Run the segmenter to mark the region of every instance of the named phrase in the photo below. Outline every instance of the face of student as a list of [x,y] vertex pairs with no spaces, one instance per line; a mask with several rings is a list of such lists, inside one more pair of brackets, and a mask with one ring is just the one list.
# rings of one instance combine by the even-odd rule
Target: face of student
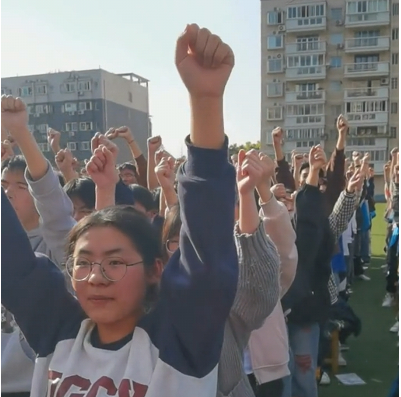
[[29,192],[27,183],[22,170],[9,171],[5,168],[2,174],[2,181],[1,179],[2,186],[14,209],[22,225],[28,231],[33,229],[38,226],[39,217],[32,197]]
[[137,201],[136,201],[133,206],[136,210],[142,213],[148,217],[150,219],[152,219],[157,215],[158,211],[156,210],[147,211],[145,207],[142,204]]
[[309,172],[309,168],[305,168],[301,171],[300,176],[300,181],[299,179],[300,186],[302,186],[306,184],[306,180],[308,176]]
[[83,258],[91,262],[100,263],[108,258],[116,258],[127,264],[140,263],[133,266],[128,266],[125,275],[118,281],[113,282],[104,277],[99,265],[92,266],[92,271],[85,281],[73,281],[73,286],[77,297],[85,313],[97,324],[99,328],[116,326],[127,334],[132,331],[129,327],[142,312],[142,304],[149,278],[145,273],[144,266],[141,262],[142,258],[127,236],[114,227],[92,227],[77,240],[73,256],[75,258]]
[[85,217],[91,214],[94,210],[86,207],[84,202],[77,196],[72,196],[70,198],[73,204],[74,210],[73,217],[77,222],[84,218]]
[[120,176],[122,180],[125,185],[137,184],[137,180],[136,175],[134,171],[129,169],[122,169],[124,170],[120,171]]

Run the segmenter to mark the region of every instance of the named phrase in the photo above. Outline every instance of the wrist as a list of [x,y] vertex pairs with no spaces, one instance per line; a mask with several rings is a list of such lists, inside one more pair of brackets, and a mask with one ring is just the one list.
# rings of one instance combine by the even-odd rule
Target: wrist
[[243,191],[239,191],[239,196],[240,200],[244,201],[253,200],[255,201],[254,190],[253,188],[252,190],[241,192]]
[[33,135],[30,131],[27,126],[26,126],[17,133],[15,133],[11,132],[11,135],[14,139],[18,146],[19,144],[34,140]]
[[258,193],[260,197],[261,202],[267,202],[272,198],[273,194],[270,189],[270,186],[266,183],[264,183],[262,184],[256,188]]

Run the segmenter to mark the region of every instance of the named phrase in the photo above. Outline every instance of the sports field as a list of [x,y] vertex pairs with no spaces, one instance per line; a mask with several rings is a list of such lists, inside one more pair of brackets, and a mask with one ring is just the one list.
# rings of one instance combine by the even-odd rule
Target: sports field
[[367,384],[362,386],[342,386],[335,377],[331,375],[331,386],[319,387],[319,397],[386,397],[392,382],[398,374],[398,359],[397,334],[390,333],[389,328],[395,323],[395,315],[393,309],[381,307],[385,291],[385,283],[383,271],[380,267],[384,262],[384,255],[385,223],[383,219],[384,209],[384,204],[376,204],[377,216],[373,221],[372,238],[372,262],[366,273],[372,281],[356,281],[353,287],[354,292],[351,298],[350,303],[355,312],[362,319],[362,334],[357,338],[352,337],[347,341],[351,349],[343,354],[348,366],[341,368],[340,373],[357,373]]

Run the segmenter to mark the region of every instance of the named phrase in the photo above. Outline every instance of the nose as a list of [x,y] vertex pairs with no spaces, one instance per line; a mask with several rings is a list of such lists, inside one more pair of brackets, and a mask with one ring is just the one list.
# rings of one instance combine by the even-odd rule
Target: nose
[[88,278],[88,282],[94,285],[107,284],[111,283],[103,276],[101,269],[101,266],[98,264],[94,264],[92,267],[91,272]]
[[8,197],[9,200],[13,200],[15,196],[15,192],[13,188],[10,185],[8,186],[4,189],[7,197]]

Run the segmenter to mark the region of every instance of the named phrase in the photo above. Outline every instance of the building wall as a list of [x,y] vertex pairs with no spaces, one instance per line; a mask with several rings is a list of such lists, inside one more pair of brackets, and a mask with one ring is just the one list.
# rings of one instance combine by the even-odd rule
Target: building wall
[[[398,1],[388,1],[384,11],[355,15],[344,0],[329,0],[325,2],[298,0],[261,0],[261,68],[262,72],[261,103],[261,141],[263,149],[272,153],[271,132],[274,127],[281,126],[287,131],[283,149],[288,155],[293,149],[306,153],[311,145],[320,143],[329,154],[334,149],[337,136],[335,121],[341,112],[349,119],[350,133],[347,144],[347,150],[369,151],[372,155],[372,161],[376,174],[381,174],[390,148],[397,145],[398,137],[398,103],[398,64],[392,65],[394,54],[398,52],[398,22]],[[320,6],[326,11],[318,16],[307,16],[309,5]],[[280,61],[284,68],[273,74],[269,66],[276,68]],[[298,92],[308,89],[301,84],[310,84],[308,93]],[[366,58],[366,65],[354,64]],[[363,110],[368,107],[375,107],[370,112]],[[298,19],[290,18],[297,12]],[[311,65],[311,54],[316,62]],[[316,36],[317,42],[312,42],[312,36]],[[268,43],[277,47],[268,49]],[[302,38],[304,43],[295,43]],[[296,11],[292,7],[303,7]]]
[[[126,125],[131,128],[142,151],[146,154],[146,141],[149,135],[149,128],[148,81],[133,74],[117,75],[98,69],[84,71],[52,73],[42,75],[2,78],[2,94],[21,96],[27,105],[29,114],[29,126],[45,155],[50,161],[54,162],[54,157],[47,144],[47,128],[50,127],[62,132],[61,143],[62,148],[68,146],[79,161],[90,157],[90,140],[97,131],[106,132],[108,128]],[[121,141],[117,140],[120,150],[118,161],[122,162],[133,160],[129,148]]]

